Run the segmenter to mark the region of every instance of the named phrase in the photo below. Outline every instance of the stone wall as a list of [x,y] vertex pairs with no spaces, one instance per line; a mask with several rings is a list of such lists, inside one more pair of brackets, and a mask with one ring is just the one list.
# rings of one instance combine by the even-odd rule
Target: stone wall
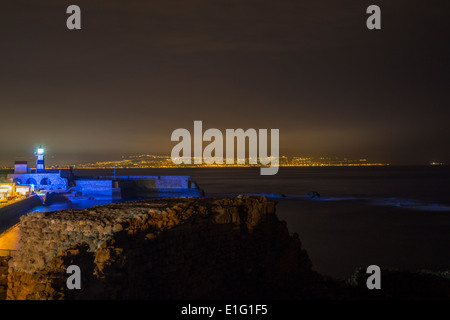
[[106,200],[119,199],[121,198],[120,193],[120,189],[116,188],[114,184],[113,180],[89,179],[81,179],[75,181],[76,188],[81,191],[82,195],[94,198],[98,200]]
[[40,199],[38,195],[34,195],[0,208],[0,222],[1,220],[0,229],[0,233],[3,232],[14,225],[18,223],[21,215],[35,207],[42,205],[42,201]]
[[[207,299],[246,298],[257,299],[313,297],[318,278],[311,268],[311,263],[297,236],[289,234],[284,222],[278,220],[275,213],[275,202],[262,197],[240,197],[220,199],[197,199],[185,198],[149,200],[99,206],[84,210],[68,210],[50,213],[33,213],[21,218],[21,246],[9,263],[7,299]],[[73,263],[81,268],[81,290],[70,290],[66,289],[67,267]]]
[[172,188],[181,189],[189,187],[190,176],[123,176],[119,176],[118,180],[147,180],[155,182],[155,188]]
[[158,188],[162,188],[166,189],[171,188],[181,189],[185,188],[189,188],[189,183],[190,177],[188,176],[158,176],[156,180],[156,187]]
[[[8,174],[8,180],[11,182],[15,182],[19,184],[33,184],[35,187],[48,189],[51,190],[59,190],[57,189],[66,190],[68,187],[68,179],[60,177],[60,173],[26,173],[24,174]],[[41,184],[44,182],[46,184]]]
[[115,199],[130,199],[147,198],[193,196],[196,197],[200,196],[200,190],[194,188],[190,188],[190,176],[119,176],[117,177],[102,177],[99,179],[81,179],[75,180],[77,190],[82,192],[82,195],[98,199],[108,200]]

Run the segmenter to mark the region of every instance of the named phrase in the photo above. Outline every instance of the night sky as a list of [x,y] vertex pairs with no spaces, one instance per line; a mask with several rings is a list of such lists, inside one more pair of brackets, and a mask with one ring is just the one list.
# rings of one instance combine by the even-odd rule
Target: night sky
[[[1,62],[0,76],[1,134],[0,165],[12,165],[15,160],[32,159],[33,149],[41,144],[46,148],[50,165],[121,159],[121,155],[152,154],[169,154],[175,143],[170,141],[171,132],[179,127],[193,130],[193,120],[202,120],[204,128],[253,128],[280,129],[280,153],[284,155],[353,157],[399,164],[427,164],[432,161],[450,163],[449,138],[449,64],[448,1],[282,0],[201,0],[119,1],[3,0],[0,8]],[[81,6],[82,30],[69,31],[66,27],[66,7],[72,4]],[[366,8],[373,3],[381,7],[382,30],[368,30]]]

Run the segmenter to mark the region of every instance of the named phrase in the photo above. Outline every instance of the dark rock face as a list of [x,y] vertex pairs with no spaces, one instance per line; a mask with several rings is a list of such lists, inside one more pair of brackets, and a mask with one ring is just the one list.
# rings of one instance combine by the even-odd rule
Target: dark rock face
[[[22,247],[11,261],[8,282],[8,299],[235,299],[283,299],[310,298],[323,295],[320,276],[312,271],[310,261],[297,235],[289,235],[286,225],[275,216],[275,202],[262,197],[242,197],[221,199],[163,199],[115,204],[83,210],[28,215],[21,220]],[[66,289],[67,267],[74,264],[81,268],[81,290],[70,290]]]

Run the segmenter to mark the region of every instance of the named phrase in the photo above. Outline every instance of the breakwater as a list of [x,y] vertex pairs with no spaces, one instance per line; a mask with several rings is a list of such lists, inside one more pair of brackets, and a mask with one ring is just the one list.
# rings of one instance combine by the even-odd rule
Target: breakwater
[[24,199],[10,204],[6,206],[0,208],[0,233],[2,233],[6,230],[18,223],[21,216],[22,215],[35,207],[43,205],[41,200],[38,195],[33,195]]

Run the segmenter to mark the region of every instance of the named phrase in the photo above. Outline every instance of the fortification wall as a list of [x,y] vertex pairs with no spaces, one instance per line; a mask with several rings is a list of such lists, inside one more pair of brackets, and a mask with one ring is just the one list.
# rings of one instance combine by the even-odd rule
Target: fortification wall
[[[158,299],[293,298],[301,296],[306,292],[315,278],[310,261],[297,236],[289,234],[284,222],[278,220],[275,213],[275,202],[262,197],[243,197],[220,199],[160,199],[99,206],[84,210],[71,210],[49,213],[32,213],[21,218],[21,246],[9,263],[7,299]],[[72,264],[78,265],[82,271],[81,290],[70,290],[66,289],[67,267]]]
[[190,176],[125,176],[123,177],[118,177],[118,179],[128,180],[132,180],[134,181],[139,180],[143,180],[154,181],[155,185],[155,188],[173,188],[178,189],[189,188]]
[[188,176],[160,176],[156,181],[156,186],[157,188],[166,189],[173,188],[178,189],[189,188],[189,183],[190,177]]
[[49,189],[52,190],[58,190],[56,189],[66,190],[68,187],[68,179],[60,177],[60,173],[27,173],[25,174],[8,174],[8,180],[11,182],[15,182],[19,184],[32,184],[36,187]]
[[75,182],[76,187],[80,188],[83,196],[92,197],[99,200],[108,200],[120,198],[120,191],[114,184],[113,180],[89,179],[83,179],[77,180]]
[[112,177],[105,179],[84,179],[76,180],[76,185],[81,191],[84,196],[88,196],[97,199],[114,199],[121,198],[125,199],[148,198],[190,196],[197,197],[200,195],[199,190],[189,187],[190,176],[118,176],[115,181]]

